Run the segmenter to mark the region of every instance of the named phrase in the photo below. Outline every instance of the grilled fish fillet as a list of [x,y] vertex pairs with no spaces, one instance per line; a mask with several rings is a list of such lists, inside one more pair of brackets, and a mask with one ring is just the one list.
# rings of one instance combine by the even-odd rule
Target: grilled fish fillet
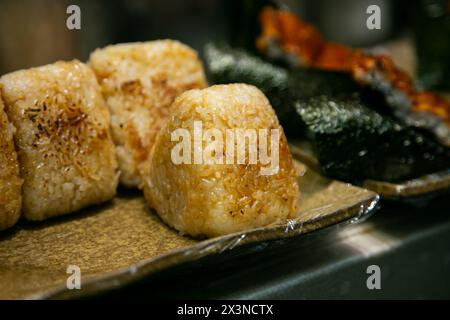
[[20,217],[21,203],[21,191],[22,181],[19,174],[19,167],[17,158],[17,154],[14,147],[13,138],[13,134],[14,128],[8,121],[7,115],[4,111],[4,106],[0,93],[0,230],[4,230],[14,225]]
[[[296,216],[299,191],[292,159],[285,136],[272,107],[262,92],[254,86],[242,84],[215,85],[203,90],[191,90],[180,95],[171,107],[171,116],[156,138],[155,144],[144,167],[144,193],[149,206],[154,209],[165,222],[181,232],[197,237],[212,237],[266,225]],[[210,145],[204,136],[195,135],[193,127],[201,121],[203,130],[214,129],[226,137],[227,131],[234,132],[238,129],[248,130],[253,129],[278,129],[280,133],[277,142],[279,147],[278,170],[270,174],[261,174],[262,162],[250,163],[249,146],[246,154],[245,163],[237,164],[237,134],[234,140],[226,140],[222,155],[232,154],[230,163],[225,159],[221,165],[217,160],[207,163],[194,160],[196,147],[193,140],[202,141],[204,146]],[[180,163],[178,158],[174,160],[173,153],[180,141],[171,136],[180,129],[185,129],[190,132],[191,160]],[[268,142],[270,155],[276,149]],[[260,154],[262,144],[257,144],[257,153]],[[185,155],[183,150],[179,155]]]
[[120,182],[127,187],[139,187],[141,183],[140,167],[147,157],[155,137],[168,115],[168,108],[177,96],[188,89],[201,88],[206,87],[206,82],[203,67],[195,51],[187,46],[176,41],[168,40],[159,40],[142,43],[135,43],[114,45],[99,49],[92,53],[89,62],[98,79],[111,114],[111,120],[112,132],[117,152],[121,174]]
[[23,216],[30,220],[41,220],[54,216],[66,214],[80,209],[86,206],[103,202],[112,198],[115,194],[118,182],[117,165],[114,146],[109,129],[110,117],[94,73],[85,65],[78,61],[58,62],[53,64],[7,74],[0,79],[0,83],[8,117],[16,129],[14,138],[19,158],[21,175],[24,180],[23,191]]

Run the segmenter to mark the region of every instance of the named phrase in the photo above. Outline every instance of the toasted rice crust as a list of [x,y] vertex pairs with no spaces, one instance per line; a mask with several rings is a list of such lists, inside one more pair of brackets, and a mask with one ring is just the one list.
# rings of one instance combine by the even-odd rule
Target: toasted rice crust
[[115,151],[109,129],[110,118],[94,73],[85,65],[77,60],[70,62],[58,62],[53,64],[7,74],[0,79],[6,112],[11,122],[17,128],[14,138],[19,158],[21,176],[24,180],[23,191],[23,213],[25,218],[32,220],[39,220],[76,211],[84,207],[111,199],[115,194],[118,181]]
[[14,225],[20,217],[21,203],[21,192],[22,180],[19,174],[19,167],[17,158],[17,154],[14,147],[13,138],[13,134],[14,128],[8,121],[7,115],[4,111],[4,105],[0,93],[0,230],[6,229]]
[[[296,216],[299,191],[292,159],[285,136],[273,110],[264,94],[255,87],[243,84],[213,86],[202,90],[191,90],[179,96],[172,105],[170,119],[158,135],[144,170],[144,194],[150,207],[154,208],[164,221],[179,231],[195,236],[207,236],[212,237],[275,223]],[[175,129],[184,128],[192,131],[194,121],[202,121],[203,129],[218,128],[225,137],[225,129],[273,129],[277,128],[281,130],[279,153],[279,170],[277,174],[266,176],[260,174],[261,164],[183,164],[175,165],[171,159],[171,150],[178,142],[171,142],[171,134]]]
[[206,82],[203,67],[195,51],[185,45],[173,40],[160,40],[142,43],[135,43],[114,45],[99,49],[92,53],[89,62],[97,76],[104,96],[111,113],[111,124],[114,141],[116,145],[121,175],[120,180],[122,184],[128,187],[138,187],[141,183],[140,167],[147,157],[157,134],[168,116],[168,108],[177,96],[184,91],[195,88],[205,88]]

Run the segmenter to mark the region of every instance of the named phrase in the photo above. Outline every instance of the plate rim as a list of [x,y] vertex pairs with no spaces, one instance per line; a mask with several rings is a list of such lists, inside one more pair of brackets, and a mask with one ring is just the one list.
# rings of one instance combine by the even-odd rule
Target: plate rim
[[[449,169],[425,175],[415,178],[396,183],[392,182],[369,179],[363,181],[359,187],[370,190],[378,194],[383,198],[388,199],[409,199],[417,197],[425,196],[450,189],[450,167]],[[302,151],[302,147],[298,145],[302,143],[297,141],[289,144],[289,146],[293,157],[298,160],[303,162],[308,165],[308,167],[322,174],[319,163],[316,157],[306,152]],[[427,191],[423,189],[427,187]]]
[[370,190],[357,187],[365,191],[365,198],[347,207],[338,209],[327,215],[326,223],[317,228],[315,224],[325,222],[320,215],[305,222],[298,223],[299,218],[269,226],[256,228],[205,240],[191,246],[175,249],[158,256],[142,260],[132,265],[103,274],[87,276],[83,282],[81,290],[68,290],[66,286],[59,285],[41,292],[29,295],[24,298],[28,300],[61,299],[77,299],[84,298],[119,288],[137,281],[168,268],[180,265],[242,246],[267,241],[284,239],[298,236],[342,224],[359,222],[366,219],[372,215],[377,207],[380,199],[379,195]]

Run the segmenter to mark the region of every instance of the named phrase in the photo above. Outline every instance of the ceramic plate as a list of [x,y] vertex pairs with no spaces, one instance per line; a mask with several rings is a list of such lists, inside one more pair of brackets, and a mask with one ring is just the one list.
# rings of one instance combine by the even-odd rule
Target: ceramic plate
[[[298,218],[279,224],[206,240],[198,240],[183,236],[163,223],[156,214],[147,208],[143,198],[139,192],[132,193],[120,192],[118,196],[107,204],[89,209],[67,217],[54,219],[44,223],[32,224],[21,222],[14,228],[0,235],[0,298],[5,299],[29,298],[34,299],[83,297],[121,286],[166,268],[232,249],[239,246],[256,242],[296,236],[315,231],[342,222],[357,221],[369,214],[379,201],[376,193],[344,183],[327,179],[300,163],[296,163],[299,173],[300,195]],[[68,290],[66,286],[68,277],[67,268],[72,265],[79,267],[81,272],[81,290]]]

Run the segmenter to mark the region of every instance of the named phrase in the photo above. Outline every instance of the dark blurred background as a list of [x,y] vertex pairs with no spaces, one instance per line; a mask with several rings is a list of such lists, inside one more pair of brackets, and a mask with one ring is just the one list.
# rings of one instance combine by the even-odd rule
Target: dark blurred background
[[[267,1],[259,0],[86,0],[0,0],[0,74],[23,68],[45,64],[61,59],[66,60],[76,58],[86,61],[90,52],[96,48],[115,43],[166,38],[174,38],[186,43],[200,51],[207,41],[225,40],[235,44],[242,44],[248,40],[249,33],[256,25],[251,10]],[[365,47],[388,43],[402,38],[413,50],[401,45],[405,58],[399,59],[412,74],[416,69],[416,64],[409,51],[414,50],[413,44],[415,39],[424,44],[419,46],[419,55],[427,57],[427,63],[420,66],[424,87],[447,87],[445,73],[450,73],[450,24],[449,20],[450,0],[339,0],[286,0],[275,2],[289,8],[317,26],[326,38],[332,40],[360,47]],[[71,3],[81,7],[81,30],[67,30],[66,25],[66,9]],[[377,4],[381,9],[382,30],[370,30],[366,28],[367,6]]]

